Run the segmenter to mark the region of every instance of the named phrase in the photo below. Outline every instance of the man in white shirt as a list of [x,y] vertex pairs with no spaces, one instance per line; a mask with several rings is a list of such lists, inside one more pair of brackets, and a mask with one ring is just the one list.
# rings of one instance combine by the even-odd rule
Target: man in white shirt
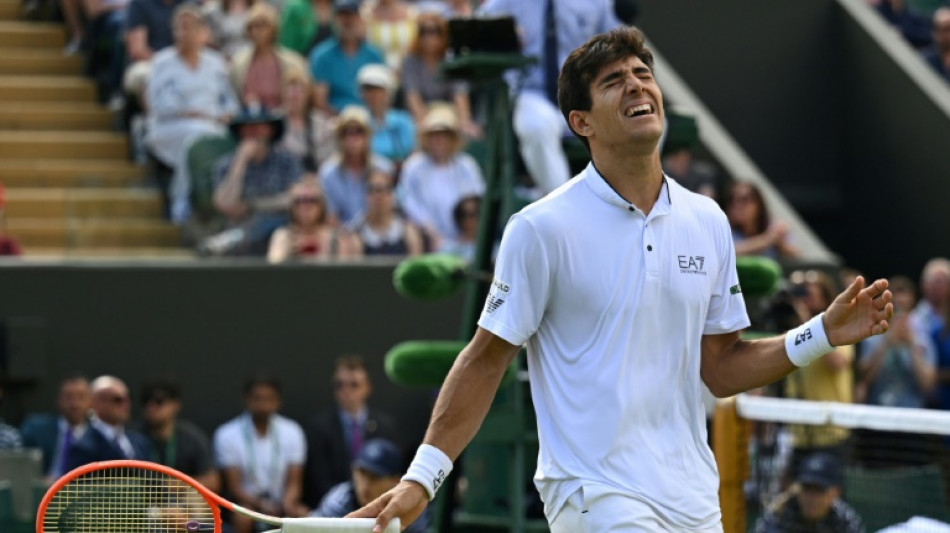
[[397,516],[407,525],[422,511],[484,419],[504,371],[525,343],[541,447],[536,478],[552,533],[681,532],[722,533],[716,466],[706,442],[705,416],[701,396],[703,382],[719,398],[770,383],[839,346],[885,331],[893,310],[886,279],[868,285],[860,277],[835,300],[824,314],[783,336],[753,341],[741,340],[740,330],[749,325],[735,268],[735,254],[727,218],[712,200],[690,192],[662,174],[658,146],[664,125],[662,94],[653,76],[652,57],[639,30],[629,27],[598,35],[570,54],[559,78],[558,102],[572,130],[589,147],[593,164],[563,187],[511,217],[496,260],[495,276],[474,338],[459,355],[442,388],[425,439],[401,484],[353,515],[377,517],[376,532]]
[[[306,443],[303,431],[295,421],[277,414],[281,400],[280,386],[277,380],[269,377],[258,376],[247,380],[244,388],[245,412],[219,427],[213,437],[215,461],[222,471],[226,489],[231,493],[236,503],[246,508],[274,516],[297,517],[306,515],[310,510],[301,504],[303,466],[306,455]],[[232,518],[236,533],[251,533],[255,524],[251,519],[235,514]]]

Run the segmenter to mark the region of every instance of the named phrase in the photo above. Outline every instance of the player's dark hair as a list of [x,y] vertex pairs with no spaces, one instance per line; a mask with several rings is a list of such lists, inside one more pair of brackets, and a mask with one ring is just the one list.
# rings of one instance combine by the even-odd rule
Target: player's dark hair
[[249,395],[255,387],[262,386],[268,387],[273,390],[280,396],[282,391],[280,381],[276,377],[260,374],[251,377],[246,380],[244,384],[243,392],[245,396]]
[[[590,86],[600,71],[606,66],[634,55],[653,71],[654,62],[652,52],[646,47],[644,34],[636,27],[626,26],[593,37],[576,49],[568,56],[559,76],[557,96],[559,109],[570,126],[569,113],[574,110],[589,111],[592,106]],[[583,143],[589,152],[589,140],[570,129]]]

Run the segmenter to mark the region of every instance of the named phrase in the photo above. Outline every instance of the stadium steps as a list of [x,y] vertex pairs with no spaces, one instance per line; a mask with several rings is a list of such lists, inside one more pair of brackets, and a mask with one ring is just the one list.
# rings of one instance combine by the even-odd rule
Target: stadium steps
[[125,218],[113,220],[103,219],[82,219],[10,218],[7,223],[7,230],[17,237],[21,245],[28,251],[32,248],[121,248],[132,247],[151,248],[178,247],[180,240],[178,229],[160,219],[148,220],[141,220]]
[[81,76],[83,60],[78,56],[65,57],[61,52],[67,36],[60,25],[20,20],[20,0],[0,0],[0,179],[6,188],[6,231],[18,240],[27,256],[39,259],[118,258],[178,259],[194,255],[180,247],[180,231],[162,217],[162,198],[157,189],[146,187],[143,169],[129,162],[127,136],[110,130],[114,119],[98,102],[95,83]]
[[8,207],[6,216],[27,219],[100,218],[105,219],[156,219],[162,215],[162,199],[157,191],[149,189],[63,189],[57,188],[35,189],[22,189],[18,188],[10,191],[7,195]]
[[93,130],[108,131],[111,127],[112,119],[108,111],[92,103],[26,102],[10,102],[0,101],[0,130]]

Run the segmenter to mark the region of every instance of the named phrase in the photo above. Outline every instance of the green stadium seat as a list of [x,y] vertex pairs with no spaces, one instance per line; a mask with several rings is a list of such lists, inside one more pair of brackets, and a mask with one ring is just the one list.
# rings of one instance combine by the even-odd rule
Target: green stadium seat
[[16,518],[14,510],[13,495],[12,487],[10,482],[5,479],[0,482],[0,531],[14,531],[16,527]]
[[931,464],[919,467],[903,467],[884,469],[871,469],[852,467],[845,470],[843,493],[844,498],[861,516],[867,531],[877,531],[888,526],[901,523],[915,516],[922,516],[944,521],[950,518],[946,503],[946,489],[942,471],[939,465]]
[[187,160],[191,183],[191,196],[192,212],[199,217],[207,219],[217,216],[212,199],[215,187],[213,172],[215,166],[220,157],[234,150],[238,143],[230,136],[209,136],[197,140],[188,151]]

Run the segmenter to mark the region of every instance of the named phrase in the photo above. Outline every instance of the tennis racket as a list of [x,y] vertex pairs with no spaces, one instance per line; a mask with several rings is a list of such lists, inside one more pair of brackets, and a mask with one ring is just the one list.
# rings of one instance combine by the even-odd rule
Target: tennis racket
[[[317,518],[282,518],[265,515],[229,502],[181,472],[156,463],[133,460],[121,460],[93,463],[80,467],[64,475],[49,488],[41,502],[37,514],[36,533],[221,533],[221,508],[249,517],[257,521],[276,527],[269,532],[296,533],[370,533],[375,523],[373,519]],[[393,520],[384,533],[399,533],[399,520]]]

